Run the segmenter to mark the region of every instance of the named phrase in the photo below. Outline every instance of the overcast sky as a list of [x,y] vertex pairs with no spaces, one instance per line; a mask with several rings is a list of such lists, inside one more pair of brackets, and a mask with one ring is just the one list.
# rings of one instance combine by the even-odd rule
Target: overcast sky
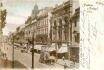
[[55,4],[58,4],[59,5],[63,3],[64,2],[69,1],[67,0],[2,0],[3,6],[2,10],[3,9],[7,9],[7,13],[6,22],[7,22],[6,26],[3,30],[3,34],[6,35],[10,32],[14,32],[18,26],[21,26],[19,25],[24,24],[28,16],[30,16],[35,5],[36,4],[37,4],[39,9],[46,7],[55,7]]

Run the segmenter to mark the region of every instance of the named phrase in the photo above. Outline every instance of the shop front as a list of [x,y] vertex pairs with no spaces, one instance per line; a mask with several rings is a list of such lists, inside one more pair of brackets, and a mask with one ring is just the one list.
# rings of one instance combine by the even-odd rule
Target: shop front
[[73,61],[80,63],[79,62],[79,47],[71,47],[70,50],[70,60]]

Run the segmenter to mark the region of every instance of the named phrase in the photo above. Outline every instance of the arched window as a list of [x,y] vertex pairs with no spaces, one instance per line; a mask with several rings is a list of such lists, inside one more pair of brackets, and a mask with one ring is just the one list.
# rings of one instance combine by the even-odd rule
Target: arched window
[[62,21],[63,20],[59,19],[59,25],[62,26]]
[[54,22],[54,26],[56,27],[57,26],[56,23],[56,19]]
[[68,18],[69,17],[65,17],[64,20],[66,25],[69,25]]
[[56,31],[57,25],[56,24],[56,20],[54,20],[53,30],[54,28]]

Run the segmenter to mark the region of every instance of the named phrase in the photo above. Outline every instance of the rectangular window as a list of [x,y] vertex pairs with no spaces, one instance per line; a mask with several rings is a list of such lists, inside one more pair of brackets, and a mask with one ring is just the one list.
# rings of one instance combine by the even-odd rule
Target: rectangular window
[[46,28],[45,30],[45,35],[46,33]]
[[75,42],[77,42],[77,36],[75,34]]
[[45,26],[47,22],[46,21],[45,19]]
[[77,34],[77,41],[79,44],[80,40],[80,36],[78,32]]
[[77,21],[75,19],[75,27],[77,27]]
[[47,20],[47,25],[48,23],[48,18]]

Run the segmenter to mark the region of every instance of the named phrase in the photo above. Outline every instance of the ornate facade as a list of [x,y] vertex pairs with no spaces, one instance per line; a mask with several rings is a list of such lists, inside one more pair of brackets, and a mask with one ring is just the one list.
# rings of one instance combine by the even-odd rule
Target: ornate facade
[[51,38],[51,42],[53,43],[57,43],[59,49],[62,45],[63,44],[67,44],[67,46],[71,39],[71,30],[70,17],[71,13],[70,8],[71,6],[70,1],[68,1],[62,4],[63,5],[57,6],[55,7],[52,12],[51,25],[51,35],[52,33]]
[[[35,37],[34,35],[36,43],[39,44],[48,44],[48,40],[50,36],[49,35],[50,31],[49,33],[50,29],[50,19],[51,15],[50,11],[53,9],[49,7],[46,7],[40,10],[36,13],[37,15],[36,19],[34,20],[35,24],[34,23],[34,28],[35,32],[34,30],[35,35],[34,33]],[[36,21],[36,22],[35,23],[35,21]]]
[[25,36],[26,40],[29,39],[31,40],[33,35],[34,35],[34,41],[35,39],[34,43],[39,44],[48,44],[48,40],[50,36],[49,33],[50,35],[50,20],[52,7],[46,7],[42,9],[38,10],[38,6],[36,4],[34,8],[32,11],[32,13],[30,17],[28,17],[27,21],[25,23]]

